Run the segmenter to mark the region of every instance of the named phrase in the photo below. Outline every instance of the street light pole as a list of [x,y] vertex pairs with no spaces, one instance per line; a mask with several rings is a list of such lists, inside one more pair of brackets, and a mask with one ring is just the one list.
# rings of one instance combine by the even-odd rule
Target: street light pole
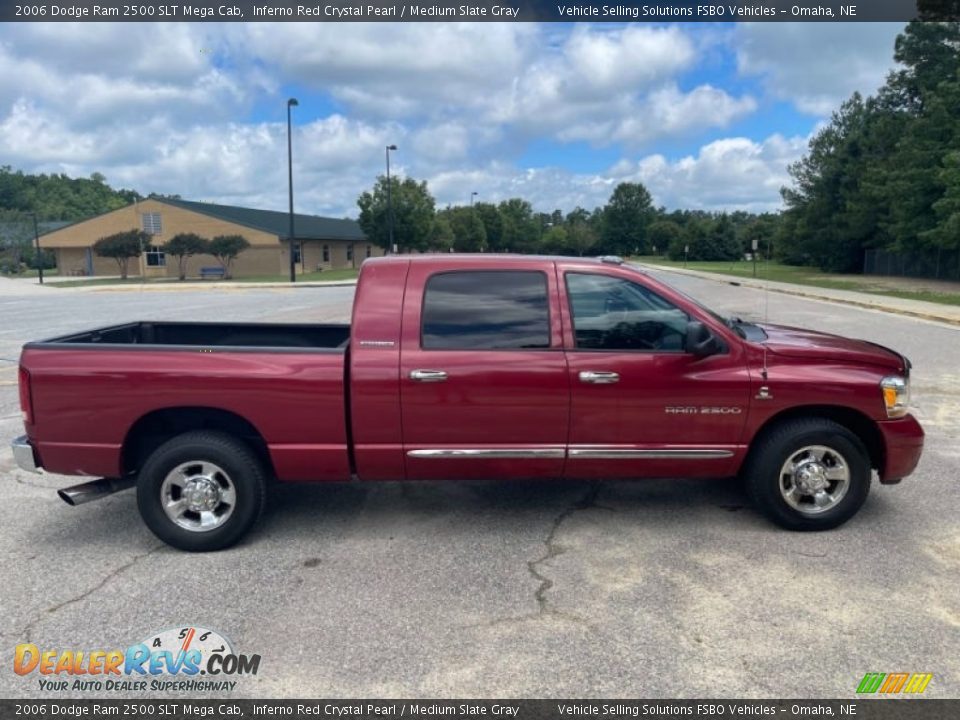
[[290,98],[287,103],[288,167],[289,199],[289,244],[290,262],[289,266],[290,278],[291,283],[296,282],[295,256],[294,252],[295,242],[293,196],[292,161],[292,137],[291,108],[298,105],[298,101],[294,98]]
[[392,202],[392,185],[390,177],[390,151],[396,151],[398,147],[394,144],[386,146],[385,155],[386,153],[386,169],[387,189],[388,211],[388,246],[390,252],[397,253],[398,249],[394,240],[394,216]]
[[39,241],[38,223],[36,213],[31,213],[33,221],[35,236],[35,254],[38,271],[39,283],[43,284],[44,280],[43,275],[43,266],[44,264]]
[[470,203],[471,209],[473,209],[474,203],[474,198],[478,195],[478,191],[472,191],[471,194],[470,199]]

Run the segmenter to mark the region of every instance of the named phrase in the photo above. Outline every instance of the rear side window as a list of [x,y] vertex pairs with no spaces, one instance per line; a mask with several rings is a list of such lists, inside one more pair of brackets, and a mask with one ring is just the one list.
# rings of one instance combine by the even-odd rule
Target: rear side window
[[423,349],[440,349],[489,350],[550,348],[550,334],[546,274],[534,271],[459,271],[438,274],[429,278],[426,286],[422,316],[421,342]]

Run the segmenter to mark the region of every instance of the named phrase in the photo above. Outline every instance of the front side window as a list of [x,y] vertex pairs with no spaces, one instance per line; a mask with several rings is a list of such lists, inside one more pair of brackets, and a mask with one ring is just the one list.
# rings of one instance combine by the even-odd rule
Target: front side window
[[422,318],[422,349],[459,350],[494,350],[550,348],[550,333],[546,274],[535,271],[461,271],[436,274],[428,279],[424,296]]
[[574,327],[576,348],[592,350],[626,350],[683,351],[689,315],[646,287],[625,279],[603,275],[583,273],[568,273],[565,278]]
[[145,253],[147,267],[165,267],[165,254],[160,246],[150,246]]

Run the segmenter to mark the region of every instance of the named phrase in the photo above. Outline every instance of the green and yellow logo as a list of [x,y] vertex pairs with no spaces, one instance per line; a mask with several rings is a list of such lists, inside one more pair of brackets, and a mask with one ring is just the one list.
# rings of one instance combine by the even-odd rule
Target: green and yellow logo
[[902,673],[866,673],[856,690],[857,694],[920,694],[924,692],[932,679],[933,673]]

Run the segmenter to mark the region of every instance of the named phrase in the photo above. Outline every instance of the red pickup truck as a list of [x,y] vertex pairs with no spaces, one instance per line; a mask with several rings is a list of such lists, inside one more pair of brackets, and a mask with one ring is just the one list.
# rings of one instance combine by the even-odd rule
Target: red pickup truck
[[12,444],[20,468],[102,478],[59,491],[63,500],[75,505],[135,484],[141,516],[157,537],[184,550],[214,550],[233,544],[254,524],[263,507],[269,481],[569,478],[743,477],[757,506],[778,525],[795,530],[831,529],[849,519],[866,500],[874,468],[881,483],[895,483],[916,469],[924,432],[908,411],[910,362],[900,354],[872,343],[804,330],[724,318],[619,258],[581,259],[510,256],[437,256],[372,258],[362,265],[350,325],[137,322],[26,344],[20,363],[20,396],[27,434]]

